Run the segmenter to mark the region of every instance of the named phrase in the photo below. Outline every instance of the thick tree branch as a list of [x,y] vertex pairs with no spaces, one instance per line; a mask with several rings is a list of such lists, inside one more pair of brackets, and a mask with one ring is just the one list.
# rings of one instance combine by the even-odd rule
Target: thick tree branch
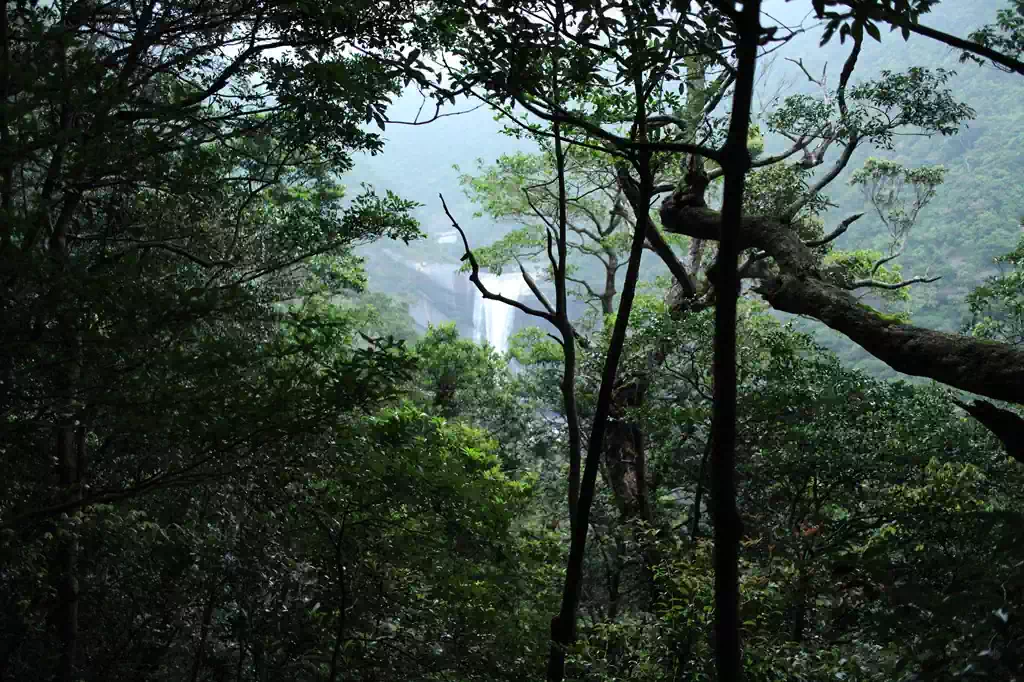
[[[804,245],[809,248],[817,248],[833,241],[846,232],[851,224],[863,216],[863,213],[857,213],[850,216],[843,220],[835,230],[820,239],[804,242]],[[766,258],[770,255],[764,251],[760,251],[751,255],[741,271],[753,264]]]
[[872,268],[871,273],[872,276],[876,274],[880,268],[887,263],[897,259],[902,253],[902,248],[896,252],[880,259],[876,261]]
[[688,123],[680,117],[667,114],[659,114],[661,115],[650,116],[647,120],[650,129],[654,129],[659,128],[665,125],[672,124],[679,128],[682,131],[687,131]]
[[[853,31],[853,47],[850,54],[844,63],[841,73],[836,95],[840,114],[843,120],[847,120],[849,116],[849,112],[846,99],[846,90],[862,49],[863,41],[863,30],[859,31]],[[856,22],[863,23],[862,19],[858,18]]]
[[1009,345],[892,322],[869,307],[861,304],[848,292],[814,277],[783,276],[762,283],[758,290],[775,309],[815,318],[843,334],[894,369],[909,375],[927,377],[969,392],[1011,402],[1024,403],[1024,351]]
[[954,398],[952,401],[985,426],[1002,442],[1008,454],[1019,462],[1024,464],[1024,418],[1013,412],[996,406],[986,401],[976,400],[971,404],[963,402]]
[[681,288],[687,299],[696,296],[696,288],[693,280],[687,272],[685,267],[653,223],[648,219],[648,227],[647,240],[656,254],[662,259]]
[[[762,216],[744,216],[737,236],[740,248],[760,248],[775,260],[781,274],[761,283],[757,290],[777,310],[814,318],[845,335],[894,369],[909,375],[927,377],[956,388],[990,398],[1024,404],[1024,350],[1010,345],[893,322],[861,303],[846,289],[825,279],[819,269],[820,259],[800,238],[791,226]],[[679,205],[674,195],[662,202],[661,217],[666,230],[701,239],[717,240],[720,229],[720,213],[707,208]]]

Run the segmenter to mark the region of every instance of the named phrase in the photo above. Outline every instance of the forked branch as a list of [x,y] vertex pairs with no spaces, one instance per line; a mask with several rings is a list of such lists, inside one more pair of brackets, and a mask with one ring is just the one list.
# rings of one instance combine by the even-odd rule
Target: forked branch
[[483,283],[480,278],[480,266],[469,245],[468,239],[463,229],[451,213],[441,193],[439,195],[444,211],[455,229],[459,232],[466,251],[460,260],[469,261],[471,268],[470,280],[485,299],[498,301],[515,308],[529,315],[543,319],[554,325],[556,321],[555,316],[544,310],[536,309],[516,300],[497,293],[491,292]]

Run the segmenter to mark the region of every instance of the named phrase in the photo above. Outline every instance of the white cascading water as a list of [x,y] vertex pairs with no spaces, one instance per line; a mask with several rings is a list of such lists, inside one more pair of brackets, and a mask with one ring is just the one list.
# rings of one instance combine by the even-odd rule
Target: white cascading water
[[[508,341],[511,334],[516,308],[499,301],[485,299],[478,293],[475,299],[473,313],[474,339],[477,343],[485,341],[502,354],[508,350]],[[504,274],[500,276],[488,273],[480,273],[480,279],[489,292],[501,295],[509,299],[517,301],[530,290],[519,272]]]

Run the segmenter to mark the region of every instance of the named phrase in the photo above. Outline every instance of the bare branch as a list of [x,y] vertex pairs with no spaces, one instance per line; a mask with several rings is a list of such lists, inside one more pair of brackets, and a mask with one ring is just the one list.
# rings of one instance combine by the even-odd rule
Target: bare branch
[[463,241],[465,252],[461,260],[469,260],[471,267],[470,279],[485,299],[498,301],[515,308],[529,315],[547,320],[553,324],[555,323],[555,317],[547,312],[533,308],[513,299],[508,298],[500,294],[491,293],[482,282],[479,277],[480,269],[479,264],[469,246],[468,239],[463,229],[451,214],[442,195],[438,194],[445,212],[454,227],[459,233]]
[[877,261],[873,266],[870,274],[874,276],[877,272],[883,265],[896,259],[902,254],[902,248],[896,252],[888,256],[882,258]]
[[[531,291],[538,299],[551,316],[556,316],[557,312],[538,286],[532,276],[525,269],[523,265],[517,261],[524,280]],[[580,344],[584,348],[589,348],[590,344],[589,339],[582,334],[570,323],[569,325],[574,337]],[[563,344],[562,340],[549,334],[553,338]]]
[[852,133],[840,157],[829,171],[822,177],[799,199],[795,201],[783,211],[783,216],[790,220],[809,203],[811,199],[837,178],[839,174],[843,171],[849,162],[860,141],[860,137]]
[[558,273],[559,271],[558,261],[554,254],[554,244],[555,236],[552,229],[545,229],[547,239],[546,248],[549,262],[553,273]]
[[814,248],[822,246],[836,239],[847,231],[850,225],[864,215],[863,213],[858,213],[850,216],[843,220],[835,230],[818,240],[809,241],[804,243],[808,248]]
[[594,290],[592,286],[585,280],[566,275],[565,280],[583,286],[589,296],[597,299],[601,299],[601,294]]
[[522,191],[526,199],[528,204],[536,216],[541,219],[547,228],[552,230],[556,229],[550,219],[542,212],[539,209],[533,202],[526,188],[523,188]]
[[413,121],[406,121],[390,119],[385,119],[385,124],[418,126],[427,124],[442,118],[466,114],[473,112],[485,106],[480,104],[469,109],[444,113],[440,113],[442,104],[438,103],[435,110],[435,114],[430,119],[419,120],[419,110]]
[[896,283],[881,282],[874,280],[857,280],[851,283],[848,288],[852,290],[863,288],[869,288],[889,290],[897,290],[911,285],[917,283],[930,283],[940,280],[941,276],[933,277],[916,277]]
[[[772,155],[751,161],[751,168],[759,168],[775,164],[785,160],[800,151],[806,148],[812,138],[811,136],[801,136],[794,141],[794,145],[787,150],[778,154]],[[708,174],[708,180],[712,181],[724,175],[725,171],[723,166],[715,169]]]
[[825,68],[827,68],[827,61],[823,71],[823,76],[819,79],[812,76],[805,66],[803,62],[802,58],[793,59],[786,56],[786,60],[798,66],[810,82],[821,87],[824,87],[824,78]]
[[519,265],[520,271],[524,280],[531,291],[544,307],[550,315],[555,315],[556,311],[539,288],[534,279],[526,270],[522,264],[517,258],[517,264]]
[[886,22],[893,26],[927,37],[988,59],[1018,74],[1024,75],[1024,61],[1020,61],[991,48],[929,27],[910,20],[893,11],[887,10],[879,6],[871,6],[863,8],[867,15],[874,19]]
[[598,234],[587,228],[576,225],[570,225],[569,228],[576,233],[587,237],[596,242],[600,242],[603,228],[601,222],[596,214],[588,207],[581,203],[573,202],[573,206],[578,210],[586,215],[598,230]]
[[777,154],[759,158],[752,161],[751,168],[757,168],[775,164],[785,160],[800,151],[806,148],[812,138],[809,136],[800,136],[791,148],[783,152]]

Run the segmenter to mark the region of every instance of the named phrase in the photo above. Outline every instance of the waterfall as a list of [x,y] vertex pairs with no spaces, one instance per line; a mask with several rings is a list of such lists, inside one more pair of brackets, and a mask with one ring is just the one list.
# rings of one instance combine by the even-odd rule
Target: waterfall
[[[485,341],[501,353],[508,351],[508,341],[512,331],[516,309],[502,302],[484,299],[478,292],[474,302],[473,315],[474,341],[479,343]],[[488,273],[480,273],[480,279],[488,291],[517,301],[530,290],[519,273],[510,273],[499,276]]]

